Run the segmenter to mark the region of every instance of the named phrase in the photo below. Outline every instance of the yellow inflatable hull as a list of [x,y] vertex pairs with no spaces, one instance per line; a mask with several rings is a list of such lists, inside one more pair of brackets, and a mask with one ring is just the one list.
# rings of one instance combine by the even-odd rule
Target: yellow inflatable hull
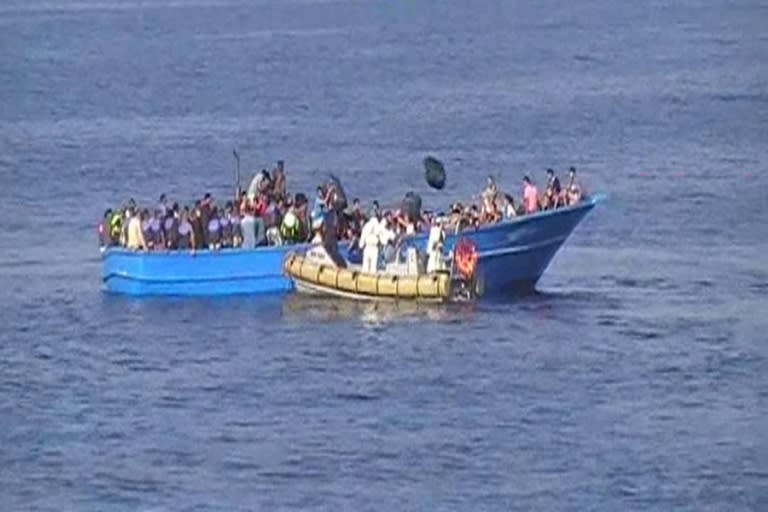
[[286,258],[283,265],[285,274],[293,279],[298,289],[308,291],[358,299],[426,300],[435,301],[448,301],[451,296],[451,278],[448,272],[422,275],[405,275],[367,274],[354,269],[346,269],[309,261],[302,255],[291,253]]

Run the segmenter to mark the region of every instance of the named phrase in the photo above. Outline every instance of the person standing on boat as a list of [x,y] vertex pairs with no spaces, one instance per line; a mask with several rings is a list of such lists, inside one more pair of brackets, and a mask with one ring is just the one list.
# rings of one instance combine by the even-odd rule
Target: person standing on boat
[[141,215],[136,211],[130,208],[129,213],[129,219],[127,225],[127,235],[126,248],[133,250],[146,250],[147,246],[142,227],[142,220]]
[[360,246],[363,250],[362,272],[366,273],[374,273],[378,271],[379,250],[381,242],[381,210],[375,209],[369,219],[363,226],[360,238]]
[[524,176],[523,181],[524,185],[523,192],[523,201],[526,214],[527,213],[534,213],[539,210],[539,206],[538,191],[535,185],[533,184],[528,176]]
[[196,246],[194,230],[189,218],[190,213],[189,208],[185,206],[180,216],[178,224],[176,228],[175,247],[181,250],[193,250]]
[[435,219],[435,222],[431,225],[427,245],[427,253],[428,257],[427,262],[427,272],[430,273],[444,269],[444,259],[443,254],[445,238],[445,232],[443,228],[443,223],[442,219]]
[[498,191],[494,178],[490,175],[487,180],[487,186],[483,191],[481,197],[481,222],[494,222],[500,219],[500,215],[497,207]]

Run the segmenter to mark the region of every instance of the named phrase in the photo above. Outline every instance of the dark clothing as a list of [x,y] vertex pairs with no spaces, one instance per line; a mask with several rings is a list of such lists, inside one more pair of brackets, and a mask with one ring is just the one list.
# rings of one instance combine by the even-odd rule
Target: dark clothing
[[201,218],[196,217],[191,220],[192,229],[194,234],[194,249],[202,249],[207,246],[206,241],[205,233],[206,229],[205,229]]

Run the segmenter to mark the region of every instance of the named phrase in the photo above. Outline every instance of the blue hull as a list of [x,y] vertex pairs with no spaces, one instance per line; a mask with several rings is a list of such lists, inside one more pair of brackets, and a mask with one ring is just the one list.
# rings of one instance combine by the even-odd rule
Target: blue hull
[[[194,254],[185,251],[169,252],[136,252],[118,248],[108,249],[102,254],[103,266],[102,277],[107,291],[138,296],[151,295],[200,296],[277,293],[293,291],[293,283],[282,274],[282,262],[287,253],[303,247],[294,245],[243,250],[199,251]],[[530,215],[464,232],[459,235],[448,234],[446,247],[449,251],[460,236],[474,239],[479,252],[478,276],[484,282],[485,295],[496,295],[516,290],[533,288],[558,250],[574,229],[603,196],[596,196],[575,206]],[[426,235],[420,235],[416,242],[423,249],[426,244]]]

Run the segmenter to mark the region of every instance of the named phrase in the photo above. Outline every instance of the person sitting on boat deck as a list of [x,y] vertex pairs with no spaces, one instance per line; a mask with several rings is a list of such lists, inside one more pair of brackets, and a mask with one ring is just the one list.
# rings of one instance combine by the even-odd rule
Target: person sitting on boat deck
[[517,211],[514,199],[510,194],[504,194],[504,218],[509,219],[517,216]]
[[147,250],[148,246],[142,229],[142,214],[132,208],[129,208],[128,212],[129,218],[127,225],[127,235],[126,248],[133,250]]
[[363,251],[362,271],[365,273],[374,273],[378,271],[379,251],[382,240],[382,219],[381,210],[375,208],[369,218],[363,226],[361,233],[359,244]]
[[560,204],[561,192],[562,194],[561,185],[559,179],[555,174],[553,169],[548,168],[546,172],[547,176],[547,185],[545,195],[548,208],[557,208]]
[[427,263],[426,272],[430,273],[445,269],[444,255],[443,254],[445,238],[446,238],[442,219],[436,218],[430,229],[427,244]]
[[495,222],[500,220],[501,216],[497,206],[498,190],[494,178],[490,175],[487,180],[487,186],[483,191],[481,196],[482,206],[480,212],[480,219],[482,223],[491,222]]
[[568,185],[566,188],[566,196],[565,198],[566,204],[571,205],[578,203],[582,197],[582,189],[577,181],[576,176],[576,171],[575,167],[570,167],[569,172],[569,180]]
[[523,179],[524,188],[523,189],[523,201],[526,213],[536,213],[539,209],[539,205],[538,190],[527,175]]
[[182,250],[192,250],[196,247],[195,234],[192,223],[190,221],[190,212],[189,207],[185,206],[180,215],[176,229],[175,244],[175,248]]

